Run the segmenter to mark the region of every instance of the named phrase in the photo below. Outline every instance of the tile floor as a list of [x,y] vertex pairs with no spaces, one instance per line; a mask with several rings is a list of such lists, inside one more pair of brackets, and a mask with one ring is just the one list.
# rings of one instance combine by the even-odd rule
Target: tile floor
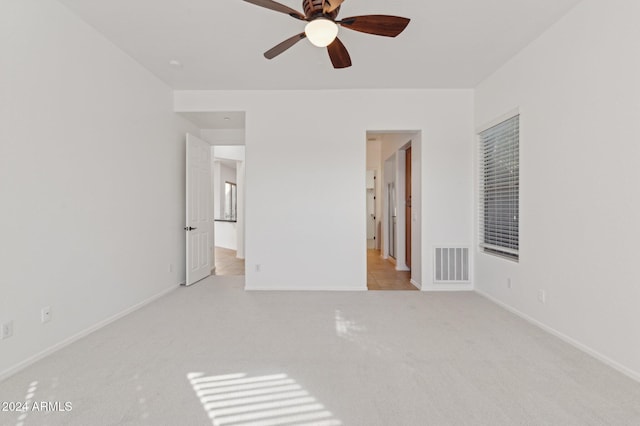
[[410,283],[410,271],[395,271],[395,265],[388,260],[382,258],[379,250],[368,249],[367,252],[367,286],[369,290],[419,290]]
[[236,257],[237,251],[219,247],[215,247],[215,261],[216,269],[214,275],[219,276],[245,276],[245,263],[244,259],[239,259]]

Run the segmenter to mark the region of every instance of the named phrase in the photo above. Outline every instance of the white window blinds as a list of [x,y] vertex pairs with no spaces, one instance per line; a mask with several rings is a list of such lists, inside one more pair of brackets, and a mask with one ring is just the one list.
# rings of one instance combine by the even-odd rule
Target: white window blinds
[[479,220],[479,242],[484,252],[500,255],[518,261],[519,253],[519,116],[515,116],[480,133]]

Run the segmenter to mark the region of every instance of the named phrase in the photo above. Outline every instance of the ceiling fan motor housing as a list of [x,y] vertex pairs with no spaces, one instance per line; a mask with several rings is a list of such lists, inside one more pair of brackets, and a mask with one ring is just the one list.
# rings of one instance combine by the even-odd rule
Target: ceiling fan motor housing
[[320,17],[326,17],[334,20],[337,18],[340,8],[340,6],[332,12],[328,13],[327,14],[323,13],[323,0],[303,0],[302,3],[305,16],[309,19]]

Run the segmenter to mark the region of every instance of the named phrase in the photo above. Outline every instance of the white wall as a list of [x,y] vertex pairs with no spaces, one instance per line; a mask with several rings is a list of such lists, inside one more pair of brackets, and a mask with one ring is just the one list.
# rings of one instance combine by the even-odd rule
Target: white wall
[[237,222],[227,222],[215,221],[215,246],[224,248],[232,250],[238,250],[238,241]]
[[412,139],[414,135],[405,133],[396,133],[394,134],[386,134],[382,137],[381,150],[381,161],[386,161],[390,157],[396,153],[400,148],[408,144]]
[[[422,205],[422,276],[432,278],[432,246],[443,241],[471,244],[473,104],[473,92],[469,90],[356,90],[350,91],[178,91],[175,95],[175,111],[246,111],[246,229],[247,289],[312,289],[364,290],[366,286],[366,235],[365,210],[366,130],[371,129],[400,130],[413,129],[422,131],[423,196]],[[313,111],[332,110],[330,124],[323,119],[313,119]]]
[[[421,133],[413,134],[411,139],[412,147],[412,163],[411,167],[412,177],[412,215],[411,219],[412,223],[411,258],[411,276],[412,284],[420,286],[422,290],[430,290],[432,284],[431,277],[422,278],[423,273],[422,268],[423,264],[422,243],[419,236],[422,236],[422,223],[423,219],[421,213],[423,207],[422,196],[422,177],[423,173],[422,162],[422,152],[423,146]],[[424,261],[432,265],[431,256],[429,251],[428,258]]]
[[214,145],[245,145],[245,129],[201,129],[200,134],[203,139]]
[[[476,285],[479,290],[561,334],[640,380],[640,289],[636,265],[640,256],[638,219],[640,215],[640,142],[640,2],[633,0],[585,0],[542,36],[478,87],[476,102],[476,124],[480,126],[518,106],[521,114],[521,199],[520,264],[478,253],[476,261]],[[547,304],[538,303],[537,291],[547,291]],[[509,276],[514,281],[510,291],[505,284]]]
[[375,171],[376,176],[375,187],[375,195],[376,199],[374,204],[376,217],[375,224],[375,232],[376,236],[375,247],[377,249],[381,249],[382,234],[381,230],[382,210],[381,212],[382,202],[382,188],[383,184],[381,178],[382,174],[381,145],[381,140],[376,140],[372,141],[367,141],[366,148],[366,169]]
[[240,161],[237,165],[237,212],[236,257],[240,259],[245,259],[245,190],[245,161]]
[[379,171],[381,163],[381,140],[377,139],[372,141],[367,141],[366,160],[366,164],[367,170],[377,170]]
[[212,148],[213,157],[220,159],[224,159],[238,161],[244,161],[245,157],[245,150],[244,146],[237,145],[233,146],[217,145],[217,141],[214,141]]
[[211,163],[212,177],[212,189],[213,195],[212,208],[214,219],[220,219],[223,217],[222,202],[223,202],[222,198],[223,188],[221,189],[220,181],[222,181],[221,168],[221,162],[215,160],[213,154],[214,150],[212,146],[212,159]]
[[[184,278],[184,136],[186,131],[198,131],[172,112],[172,91],[57,2],[50,0],[10,0],[0,3],[0,196],[3,207],[0,211],[0,322],[14,320],[15,336],[0,342],[0,378],[37,354],[137,304],[178,285]],[[40,324],[40,309],[51,306],[52,322]]]
[[[382,257],[388,259],[391,255],[394,259],[396,255],[395,244],[391,243],[392,237],[391,233],[393,227],[391,218],[395,215],[391,211],[397,203],[397,194],[395,193],[396,181],[396,159],[395,153],[383,160],[381,180],[383,188],[382,193]],[[389,184],[393,184],[393,197],[389,188]],[[391,199],[395,197],[395,201]]]

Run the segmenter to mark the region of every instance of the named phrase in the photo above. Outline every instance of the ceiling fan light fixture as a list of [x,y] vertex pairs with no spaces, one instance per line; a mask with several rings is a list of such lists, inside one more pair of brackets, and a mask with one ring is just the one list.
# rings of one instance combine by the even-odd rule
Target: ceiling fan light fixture
[[324,18],[318,18],[308,23],[305,28],[305,33],[310,42],[317,47],[325,47],[331,44],[336,38],[338,34],[338,25],[331,20]]

